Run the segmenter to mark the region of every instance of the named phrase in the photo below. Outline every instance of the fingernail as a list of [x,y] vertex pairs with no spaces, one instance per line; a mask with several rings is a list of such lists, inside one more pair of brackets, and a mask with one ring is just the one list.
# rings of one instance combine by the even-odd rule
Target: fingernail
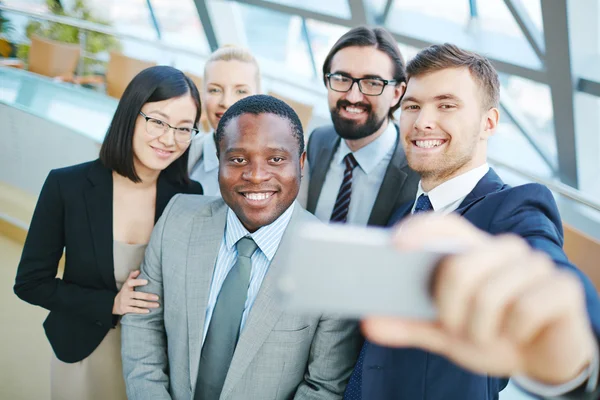
[[156,301],[160,298],[157,296],[153,296],[152,299]]
[[143,281],[142,279],[142,281],[144,285],[148,284],[148,281],[144,279]]

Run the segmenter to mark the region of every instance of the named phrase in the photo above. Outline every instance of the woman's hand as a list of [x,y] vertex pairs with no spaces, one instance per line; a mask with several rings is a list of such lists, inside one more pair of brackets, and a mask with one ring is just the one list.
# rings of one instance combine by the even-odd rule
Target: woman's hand
[[156,308],[160,305],[157,302],[158,296],[153,294],[140,292],[134,290],[135,287],[147,285],[148,281],[144,279],[136,279],[139,275],[141,271],[137,270],[131,272],[119,292],[115,298],[112,313],[115,315],[124,315],[128,313],[146,314],[150,312],[149,308]]

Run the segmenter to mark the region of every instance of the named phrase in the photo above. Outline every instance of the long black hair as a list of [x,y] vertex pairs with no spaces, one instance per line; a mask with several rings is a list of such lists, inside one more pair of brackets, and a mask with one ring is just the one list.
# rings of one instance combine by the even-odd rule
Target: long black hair
[[[201,114],[201,102],[197,87],[184,73],[175,68],[167,66],[153,66],[142,71],[129,83],[120,100],[100,150],[100,159],[104,166],[137,183],[142,181],[134,169],[133,138],[136,122],[143,105],[150,102],[158,102],[182,96],[189,93],[197,108],[194,126],[197,127]],[[189,148],[163,171],[171,180],[180,184],[189,184],[189,176],[187,167]]]

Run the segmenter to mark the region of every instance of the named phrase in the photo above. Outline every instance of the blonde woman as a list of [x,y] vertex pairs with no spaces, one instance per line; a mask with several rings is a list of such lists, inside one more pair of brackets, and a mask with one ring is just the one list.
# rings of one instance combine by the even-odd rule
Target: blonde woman
[[220,119],[227,109],[236,102],[241,99],[260,92],[260,74],[259,67],[255,58],[248,50],[237,47],[223,47],[214,52],[205,64],[203,84],[201,91],[202,100],[211,130],[209,134],[196,136],[191,144],[188,165],[191,178],[201,183],[205,195],[220,196],[220,191],[218,181],[218,168],[219,164],[216,154],[214,135]]

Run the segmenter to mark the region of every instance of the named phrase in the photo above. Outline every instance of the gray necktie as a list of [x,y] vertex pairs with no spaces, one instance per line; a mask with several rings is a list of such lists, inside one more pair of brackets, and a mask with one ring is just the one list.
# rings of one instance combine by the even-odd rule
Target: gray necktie
[[239,255],[236,262],[225,279],[222,286],[215,305],[201,353],[196,389],[194,400],[218,400],[232,359],[239,336],[242,317],[246,300],[252,266],[251,256],[258,247],[251,237],[244,237],[235,244]]

